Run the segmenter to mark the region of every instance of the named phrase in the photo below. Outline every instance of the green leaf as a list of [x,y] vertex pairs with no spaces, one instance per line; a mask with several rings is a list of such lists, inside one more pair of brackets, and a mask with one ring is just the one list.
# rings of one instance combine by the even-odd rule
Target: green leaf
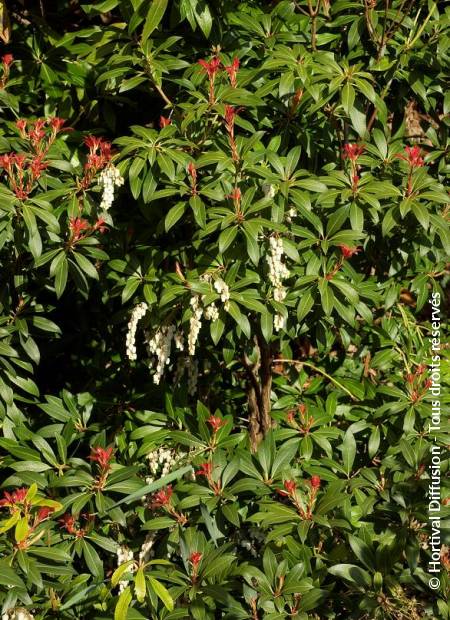
[[134,560],[129,560],[129,561],[122,563],[114,572],[111,578],[111,583],[113,587],[117,586],[118,584],[121,580],[122,576],[130,570],[132,565],[134,564]]
[[114,620],[127,620],[127,615],[128,609],[132,600],[132,596],[130,587],[126,587],[120,595],[114,612]]
[[238,230],[238,226],[232,226],[222,231],[219,237],[219,251],[222,255],[226,250],[229,247],[236,237]]
[[152,588],[158,597],[162,602],[168,611],[172,611],[174,608],[174,602],[168,591],[162,583],[151,576],[148,576],[147,578]]
[[183,215],[186,209],[186,204],[181,202],[171,208],[167,214],[165,220],[165,229],[167,233],[176,223]]
[[354,583],[363,588],[370,588],[372,584],[372,580],[370,574],[359,567],[351,564],[337,564],[337,565],[329,567],[328,572],[331,574],[342,578],[353,583]]
[[55,291],[58,298],[62,295],[65,289],[67,281],[68,271],[68,264],[67,257],[65,252],[61,252],[58,256],[58,261],[55,267]]
[[94,279],[98,280],[98,273],[95,267],[84,255],[79,252],[73,252],[72,256],[76,259],[75,260],[82,271],[88,276]]
[[353,535],[349,535],[349,542],[352,549],[358,559],[371,571],[375,571],[375,560],[374,555],[372,551],[365,542]]
[[273,333],[273,318],[272,314],[268,312],[261,313],[261,329],[263,336],[267,343],[269,343]]
[[143,45],[152,33],[157,27],[161,21],[163,17],[166,10],[168,4],[168,0],[152,0],[145,22],[143,30],[141,39]]
[[341,93],[341,100],[345,111],[349,116],[353,108],[355,97],[355,91],[348,80],[343,87]]
[[321,279],[319,282],[319,290],[321,298],[322,307],[326,315],[330,315],[333,309],[334,305],[334,295],[329,285],[329,282],[325,279]]
[[144,571],[143,567],[140,567],[137,572],[134,579],[134,583],[137,600],[142,603],[145,599],[146,593],[146,584]]
[[350,429],[347,429],[341,449],[343,458],[344,467],[348,476],[350,476],[355,458],[356,454],[356,441],[352,432]]

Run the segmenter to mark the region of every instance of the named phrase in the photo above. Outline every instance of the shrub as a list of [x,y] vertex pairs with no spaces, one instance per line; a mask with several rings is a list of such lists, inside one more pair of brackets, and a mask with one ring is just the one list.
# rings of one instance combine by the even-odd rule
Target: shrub
[[[388,1],[211,2],[106,0],[93,4],[59,3],[46,9],[3,8],[2,40],[8,45],[2,57],[0,161],[1,360],[0,395],[2,466],[0,593],[4,618],[227,619],[391,619],[448,618],[448,550],[443,544],[439,590],[430,590],[427,566],[434,550],[427,521],[428,485],[438,477],[431,450],[440,448],[442,473],[449,467],[431,376],[442,392],[448,381],[445,316],[448,248],[448,96],[446,89],[447,12],[439,3]],[[441,519],[448,514],[447,490],[442,489]]]

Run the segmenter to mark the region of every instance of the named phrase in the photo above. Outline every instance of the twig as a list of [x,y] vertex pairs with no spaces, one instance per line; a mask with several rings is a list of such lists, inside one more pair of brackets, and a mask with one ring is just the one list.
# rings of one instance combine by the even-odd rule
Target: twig
[[360,400],[346,388],[342,384],[327,373],[314,365],[308,362],[297,360],[280,358],[272,361],[272,363],[285,363],[292,364],[298,366],[304,366],[308,367],[317,372],[325,377],[338,387],[348,394],[354,401]]

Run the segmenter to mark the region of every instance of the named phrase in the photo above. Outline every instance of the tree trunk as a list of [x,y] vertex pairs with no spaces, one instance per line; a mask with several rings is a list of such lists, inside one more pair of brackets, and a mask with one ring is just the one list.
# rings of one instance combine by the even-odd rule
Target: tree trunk
[[243,361],[247,376],[248,427],[252,452],[256,451],[259,444],[266,434],[272,427],[270,399],[272,383],[272,358],[270,347],[262,337],[256,337],[255,342],[258,353],[258,359],[253,365],[245,353]]

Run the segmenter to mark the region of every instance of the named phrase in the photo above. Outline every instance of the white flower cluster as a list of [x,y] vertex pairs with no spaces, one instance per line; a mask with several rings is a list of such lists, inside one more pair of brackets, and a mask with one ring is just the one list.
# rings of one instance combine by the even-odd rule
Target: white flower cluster
[[205,310],[204,313],[205,318],[210,321],[214,322],[215,321],[219,318],[219,311],[217,307],[213,301]]
[[214,281],[214,287],[217,293],[220,294],[222,303],[224,304],[224,309],[228,312],[229,306],[230,293],[228,285],[220,278]]
[[293,219],[297,216],[297,212],[295,208],[293,207],[291,207],[288,212],[288,213],[286,217],[286,221],[289,223],[291,223]]
[[156,478],[160,478],[169,474],[176,462],[185,456],[185,453],[176,451],[162,446],[155,450],[147,454],[147,457],[151,476],[146,477],[146,483],[149,484],[155,481]]
[[102,171],[99,178],[99,182],[103,187],[103,192],[100,207],[101,209],[108,210],[112,205],[114,198],[114,190],[115,186],[119,187],[124,184],[124,180],[119,171],[114,165],[110,164]]
[[277,332],[285,328],[286,324],[286,320],[284,316],[281,314],[277,313],[274,317],[274,318],[273,322],[275,331]]
[[[119,545],[117,549],[117,566],[119,567],[124,563],[134,559],[133,552],[125,545]],[[119,582],[119,592],[122,592],[127,586],[127,581],[123,580]],[[129,569],[129,572],[134,572],[134,567],[132,564]]]
[[24,608],[14,608],[16,609],[11,609],[5,613],[2,613],[1,620],[34,620],[34,616]]
[[135,307],[132,312],[128,325],[128,330],[126,338],[126,354],[129,359],[133,361],[137,359],[135,340],[138,321],[144,317],[148,309],[147,303],[143,302]]
[[139,554],[139,564],[144,563],[150,560],[153,555],[153,546],[156,536],[156,532],[150,532],[146,537],[141,547]]
[[281,238],[272,236],[270,239],[270,252],[267,259],[269,270],[269,279],[274,288],[274,297],[275,301],[282,302],[286,296],[286,290],[282,284],[283,279],[289,277],[290,273],[286,266],[282,261],[283,253],[283,243]]
[[190,325],[188,337],[188,351],[191,356],[195,355],[196,345],[201,327],[201,320],[203,313],[203,308],[200,302],[200,296],[196,295],[191,298],[190,302],[191,308],[192,306],[193,315],[190,319]]
[[150,354],[155,355],[157,359],[155,373],[153,377],[154,384],[159,384],[164,371],[165,366],[170,363],[170,356],[173,336],[175,332],[175,327],[172,325],[160,327],[148,341],[148,347]]
[[175,325],[161,326],[154,334],[151,338],[148,333],[146,334],[148,349],[150,355],[155,355],[157,359],[155,373],[153,377],[154,383],[158,385],[163,375],[165,366],[169,364],[172,345],[172,340],[176,349],[180,351],[184,351],[184,337],[182,331],[176,331]]

